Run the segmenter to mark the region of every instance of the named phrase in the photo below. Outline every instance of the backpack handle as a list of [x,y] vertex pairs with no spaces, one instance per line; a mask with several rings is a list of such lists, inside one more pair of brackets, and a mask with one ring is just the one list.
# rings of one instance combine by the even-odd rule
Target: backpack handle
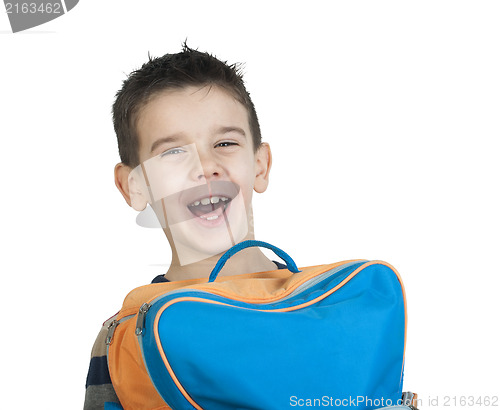
[[292,258],[288,254],[282,250],[266,242],[254,240],[247,240],[239,243],[233,246],[222,255],[218,261],[210,274],[208,282],[213,282],[217,277],[220,271],[223,267],[229,258],[238,252],[246,248],[255,246],[259,247],[263,247],[271,250],[286,263],[288,270],[293,273],[297,273],[300,272]]

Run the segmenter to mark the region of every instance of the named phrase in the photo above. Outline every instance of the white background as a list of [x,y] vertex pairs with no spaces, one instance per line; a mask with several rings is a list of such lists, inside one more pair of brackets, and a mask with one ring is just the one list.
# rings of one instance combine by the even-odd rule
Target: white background
[[384,259],[398,268],[406,285],[408,304],[408,334],[404,389],[420,392],[423,408],[453,408],[453,400],[444,406],[446,396],[500,396],[498,333],[500,224],[499,164],[500,117],[500,5],[493,1],[416,1],[274,2],[272,6],[258,1],[81,1],[68,15],[23,33],[11,34],[6,14],[0,15],[1,237],[2,380],[1,408],[81,409],[91,346],[102,322],[118,310],[127,291],[166,271],[171,252],[161,231],[136,226],[134,211],[128,207],[113,184],[113,167],[119,160],[110,114],[111,103],[125,76],[152,56],[179,51],[182,41],[230,62],[245,62],[246,82],[258,111],[264,139],[271,144],[274,160],[269,191],[254,198],[256,237],[273,243],[290,253],[301,267],[351,258]]

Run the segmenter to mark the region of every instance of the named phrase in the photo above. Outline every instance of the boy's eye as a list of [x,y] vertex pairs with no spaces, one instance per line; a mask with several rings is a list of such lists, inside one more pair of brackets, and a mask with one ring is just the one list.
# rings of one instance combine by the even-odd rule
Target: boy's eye
[[171,149],[166,151],[160,154],[160,157],[163,157],[169,155],[174,155],[182,153],[187,151],[180,148],[173,148]]
[[238,143],[229,141],[223,141],[225,142],[221,142],[216,145],[216,147],[222,146],[220,147],[226,147],[231,146],[238,145]]

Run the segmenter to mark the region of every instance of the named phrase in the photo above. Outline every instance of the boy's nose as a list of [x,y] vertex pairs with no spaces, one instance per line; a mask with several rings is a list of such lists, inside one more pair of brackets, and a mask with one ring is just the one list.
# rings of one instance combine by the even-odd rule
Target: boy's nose
[[194,176],[196,180],[200,181],[204,179],[208,180],[215,179],[219,178],[223,174],[223,170],[220,164],[216,159],[209,155],[204,155],[203,157],[200,153],[200,163],[198,167],[194,171]]
[[219,172],[216,171],[206,170],[205,169],[201,172],[200,172],[197,178],[199,180],[203,180],[203,179],[207,180],[214,179],[218,177],[219,177]]

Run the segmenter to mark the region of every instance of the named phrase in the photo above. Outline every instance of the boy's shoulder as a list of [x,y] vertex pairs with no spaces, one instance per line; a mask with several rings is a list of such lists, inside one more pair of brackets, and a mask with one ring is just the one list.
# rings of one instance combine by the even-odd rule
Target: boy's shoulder
[[92,348],[90,364],[86,382],[86,388],[84,410],[89,409],[101,408],[105,402],[120,403],[112,385],[107,362],[107,353],[106,338],[110,324],[114,321],[118,313],[103,323]]

